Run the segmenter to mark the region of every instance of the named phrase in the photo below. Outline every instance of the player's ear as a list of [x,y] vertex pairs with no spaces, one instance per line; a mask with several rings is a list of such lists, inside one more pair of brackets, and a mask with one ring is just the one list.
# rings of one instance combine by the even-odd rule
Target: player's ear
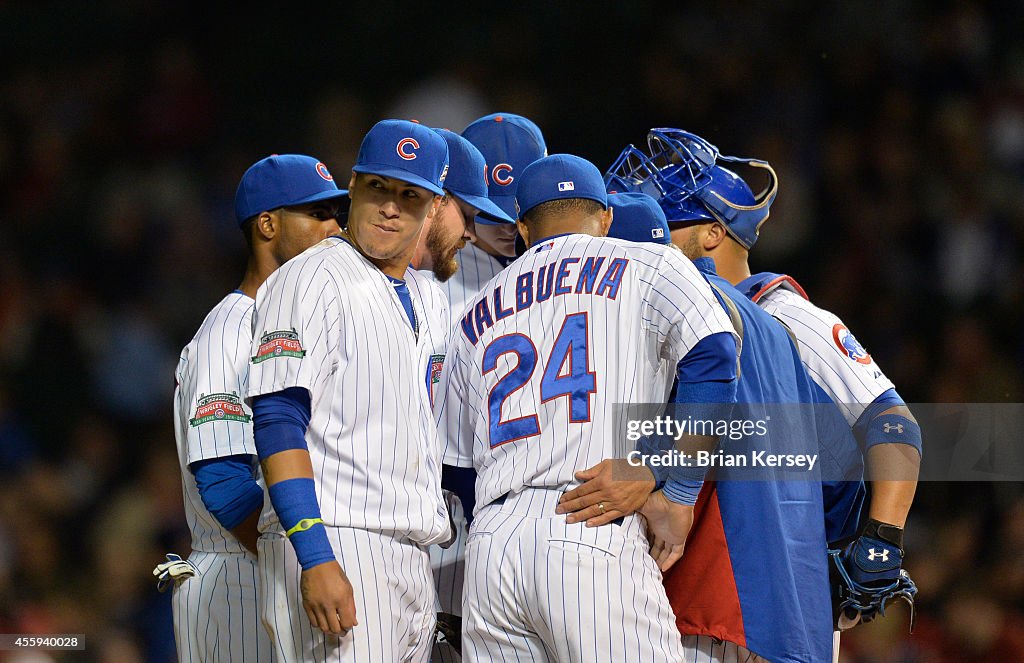
[[607,236],[613,221],[614,212],[612,207],[609,207],[601,213],[601,220],[600,224],[601,228],[601,232],[600,236],[605,237]]
[[431,207],[428,213],[428,217],[432,218],[435,217],[442,203],[443,197],[439,195],[434,195]]
[[349,191],[348,195],[351,199],[352,193],[351,193],[355,186],[357,174],[353,171],[351,174],[350,179],[348,186]]
[[529,234],[529,230],[526,224],[520,219],[516,221],[516,224],[519,234],[523,239],[528,248],[531,244]]
[[727,233],[723,224],[717,221],[707,225],[702,243],[705,250],[710,251],[718,247],[727,237]]
[[256,234],[266,240],[271,240],[277,235],[277,224],[278,220],[277,215],[266,211],[260,213],[256,218],[254,226]]

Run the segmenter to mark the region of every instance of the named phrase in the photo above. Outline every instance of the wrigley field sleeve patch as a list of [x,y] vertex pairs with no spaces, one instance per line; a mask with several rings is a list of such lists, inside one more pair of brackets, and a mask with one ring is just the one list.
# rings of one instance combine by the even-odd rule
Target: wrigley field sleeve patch
[[243,411],[240,398],[236,392],[230,393],[218,393],[203,395],[199,398],[194,416],[188,421],[193,428],[212,421],[236,421],[244,423],[249,423],[252,418]]
[[445,355],[443,354],[435,354],[430,356],[429,370],[428,389],[431,405],[434,401],[434,385],[440,381]]
[[295,357],[300,358],[304,357],[306,352],[302,347],[298,335],[295,330],[280,330],[268,332],[262,335],[261,342],[256,355],[251,360],[254,365],[269,359],[281,357]]

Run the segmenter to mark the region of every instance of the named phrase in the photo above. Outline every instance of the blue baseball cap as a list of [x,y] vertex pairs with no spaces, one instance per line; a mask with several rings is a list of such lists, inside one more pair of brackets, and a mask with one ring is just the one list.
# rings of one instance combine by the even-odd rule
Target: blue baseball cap
[[568,154],[556,154],[541,159],[527,166],[521,174],[516,196],[516,202],[520,218],[531,209],[539,204],[559,199],[589,199],[597,201],[604,207],[608,208],[608,199],[601,173],[595,165],[583,158]]
[[448,171],[448,149],[445,140],[431,129],[414,122],[403,120],[383,120],[374,125],[363,139],[353,171],[357,173],[373,174],[396,179],[424,188],[437,195],[443,195],[442,187]]
[[496,204],[511,218],[516,218],[515,198],[519,177],[526,167],[537,160],[547,156],[547,147],[539,126],[523,116],[507,113],[494,113],[477,119],[463,130],[462,135],[477,147],[483,155],[487,164],[489,199]]
[[239,225],[260,212],[345,197],[349,191],[337,187],[333,177],[323,163],[310,156],[298,154],[275,154],[253,164],[244,174],[237,188],[234,203],[236,219]]
[[654,198],[642,193],[628,192],[608,194],[608,204],[613,210],[613,220],[607,236],[636,242],[649,242],[659,244],[667,244],[671,243],[667,220],[664,212]]
[[483,154],[469,141],[460,135],[445,129],[434,129],[447,143],[449,158],[449,170],[443,187],[454,196],[479,210],[478,219],[486,223],[514,223],[514,220],[493,202],[488,199],[487,168]]

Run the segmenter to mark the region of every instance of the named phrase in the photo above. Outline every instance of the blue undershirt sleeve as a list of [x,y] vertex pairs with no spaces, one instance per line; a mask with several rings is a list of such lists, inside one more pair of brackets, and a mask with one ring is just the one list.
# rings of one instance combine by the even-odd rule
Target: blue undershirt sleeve
[[306,449],[305,434],[311,415],[311,405],[309,393],[304,387],[291,387],[282,391],[258,396],[252,399],[254,437],[258,455],[261,461],[279,452],[290,449]]
[[255,468],[255,457],[248,455],[236,455],[200,460],[190,465],[203,503],[216,520],[226,529],[230,530],[236,527],[263,505],[264,493],[256,479]]

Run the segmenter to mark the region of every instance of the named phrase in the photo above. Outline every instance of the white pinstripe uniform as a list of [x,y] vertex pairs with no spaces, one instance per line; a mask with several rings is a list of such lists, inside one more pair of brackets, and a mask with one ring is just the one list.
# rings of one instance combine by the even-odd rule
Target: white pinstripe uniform
[[263,574],[264,619],[275,634],[275,651],[278,661],[426,661],[434,629],[434,594],[426,546],[448,537],[448,520],[440,490],[439,443],[425,387],[435,349],[442,346],[449,329],[447,305],[441,292],[426,278],[412,270],[405,272],[419,329],[416,334],[389,279],[343,239],[335,237],[314,246],[276,271],[258,291],[248,397],[302,386],[311,394],[311,418],[305,437],[314,471],[314,482],[324,524],[337,558],[354,588],[358,625],[342,638],[327,637],[310,624],[301,603],[298,584],[302,570],[268,500],[261,518],[259,549]]
[[716,638],[704,635],[683,635],[683,643],[684,655],[683,663],[769,663],[766,659],[733,642],[720,640]]
[[438,284],[447,297],[449,302],[454,324],[466,305],[480,293],[486,283],[499,274],[505,268],[498,260],[472,243],[468,243],[465,247],[457,251],[456,258],[459,264],[459,268],[451,278],[444,282]]
[[201,574],[176,584],[173,591],[174,626],[179,661],[271,661],[271,643],[259,620],[257,560],[229,531],[225,530],[204,505],[189,465],[198,461],[235,455],[256,455],[249,408],[242,400],[249,359],[253,300],[237,290],[218,303],[206,317],[194,338],[183,349],[176,371],[177,384],[174,401],[175,433],[181,467],[185,512],[192,539],[192,551],[188,559],[197,566]]
[[574,473],[610,457],[623,457],[633,446],[622,436],[613,436],[614,404],[649,402],[665,392],[655,381],[662,359],[680,360],[701,338],[733,328],[709,287],[691,263],[667,247],[570,234],[542,241],[486,285],[467,318],[456,325],[441,381],[441,399],[435,403],[447,464],[477,468],[476,515],[467,544],[466,583],[463,610],[463,656],[470,661],[512,660],[527,661],[682,661],[681,639],[639,516],[628,516],[620,523],[597,528],[567,523],[553,512],[562,491],[577,484]]
[[[851,426],[855,423],[870,403],[881,394],[895,387],[878,366],[856,341],[849,341],[853,336],[839,318],[830,312],[816,306],[802,296],[782,286],[775,288],[756,301],[767,312],[781,320],[791,329],[798,341],[800,357],[810,376],[836,403]],[[850,347],[859,348],[860,352],[843,348],[844,339]]]
[[[463,595],[466,538],[468,534],[468,525],[461,501],[452,498],[449,502],[449,510],[456,529],[456,538],[449,547],[432,546],[429,550],[437,595],[437,611],[458,615],[462,614],[461,604]],[[479,294],[484,285],[504,269],[498,260],[470,242],[456,254],[459,268],[452,277],[437,284],[448,299],[453,324],[469,302]],[[432,663],[454,663],[459,659],[448,647],[437,646],[432,653]]]

